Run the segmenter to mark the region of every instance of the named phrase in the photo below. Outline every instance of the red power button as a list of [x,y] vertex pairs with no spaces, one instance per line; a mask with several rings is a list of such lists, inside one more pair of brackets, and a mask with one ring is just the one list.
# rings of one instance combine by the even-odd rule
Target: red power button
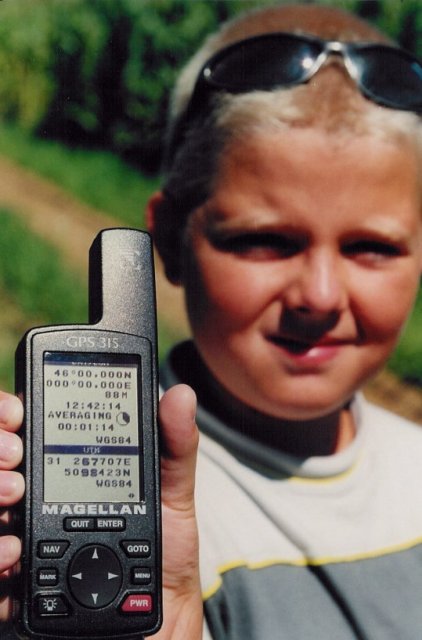
[[121,606],[121,611],[125,613],[150,613],[153,607],[152,596],[147,594],[131,594],[126,597]]

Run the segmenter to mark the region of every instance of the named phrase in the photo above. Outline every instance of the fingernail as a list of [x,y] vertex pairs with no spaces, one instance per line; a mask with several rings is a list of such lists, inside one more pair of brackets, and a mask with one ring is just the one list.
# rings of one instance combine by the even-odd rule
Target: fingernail
[[19,453],[19,449],[20,445],[19,441],[15,435],[4,431],[0,431],[0,461],[8,463],[6,462],[12,461],[16,459]]
[[8,568],[10,564],[13,564],[18,561],[21,550],[21,545],[19,540],[14,536],[8,535],[6,536],[2,536],[0,540],[0,556],[1,560],[0,564],[0,568],[2,571],[6,568]]
[[9,397],[11,398],[6,398],[0,401],[0,422],[4,424],[9,424],[15,422],[17,418],[17,414],[21,412],[21,407],[16,397]]
[[18,493],[20,493],[21,478],[19,474],[14,472],[2,472],[0,475],[0,499],[10,499],[8,498],[13,497]]

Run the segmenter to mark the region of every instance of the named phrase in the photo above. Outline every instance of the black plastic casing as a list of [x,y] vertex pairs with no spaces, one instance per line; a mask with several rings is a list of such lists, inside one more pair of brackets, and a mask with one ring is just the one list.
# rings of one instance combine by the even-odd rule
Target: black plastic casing
[[[157,421],[157,346],[153,255],[149,234],[131,229],[108,229],[98,235],[90,250],[89,296],[89,324],[42,327],[30,330],[19,344],[16,353],[16,391],[23,396],[25,411],[23,438],[25,454],[23,467],[27,491],[22,502],[23,553],[20,574],[21,596],[16,608],[16,632],[23,637],[42,639],[68,639],[77,637],[81,640],[138,638],[155,633],[160,628],[162,616],[161,575],[161,522],[159,456]],[[44,393],[43,360],[47,351],[86,359],[92,352],[94,360],[108,359],[124,363],[125,359],[139,362],[138,391],[139,441],[143,448],[140,466],[141,501],[135,505],[116,502],[85,502],[44,503],[43,452]],[[92,546],[111,549],[121,566],[122,580],[118,593],[111,603],[99,608],[88,608],[78,603],[69,587],[69,563],[80,550]],[[70,515],[94,517],[98,516],[124,518],[124,531],[64,530],[64,519]],[[152,600],[152,610],[145,612],[121,612],[121,604],[131,593],[142,599],[143,593]],[[39,596],[55,601],[58,595],[66,604],[68,613],[40,615],[38,603]],[[68,542],[67,549],[61,558],[39,558],[39,542]],[[148,557],[129,557],[122,544],[126,541],[148,541],[151,551]],[[59,577],[55,586],[39,586],[37,579],[39,569],[55,569]],[[131,571],[142,566],[152,575],[148,584],[134,585]]]

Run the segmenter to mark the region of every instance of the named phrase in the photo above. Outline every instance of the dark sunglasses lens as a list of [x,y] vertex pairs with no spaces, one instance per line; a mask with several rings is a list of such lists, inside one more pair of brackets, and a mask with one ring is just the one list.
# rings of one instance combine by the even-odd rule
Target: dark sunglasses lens
[[378,102],[390,107],[418,111],[422,110],[422,65],[415,59],[391,48],[371,46],[353,52],[353,56],[362,88],[369,97]]
[[216,56],[209,64],[204,73],[208,81],[216,87],[234,91],[244,91],[289,86],[302,82],[306,79],[322,49],[319,43],[306,40],[299,37],[284,35],[273,36],[269,35],[243,41],[230,47]]

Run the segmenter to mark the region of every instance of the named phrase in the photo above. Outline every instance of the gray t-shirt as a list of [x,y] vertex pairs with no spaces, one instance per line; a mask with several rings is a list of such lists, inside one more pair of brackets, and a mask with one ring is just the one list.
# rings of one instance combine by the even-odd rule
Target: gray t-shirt
[[[351,406],[357,426],[357,435],[349,447],[334,455],[300,459],[276,452],[240,434],[200,406],[197,419],[201,430],[196,486],[196,500],[200,537],[200,565],[206,621],[204,640],[416,640],[422,637],[422,509],[420,496],[422,485],[422,428],[370,404],[360,395]],[[164,387],[182,380],[167,362],[161,374]]]

